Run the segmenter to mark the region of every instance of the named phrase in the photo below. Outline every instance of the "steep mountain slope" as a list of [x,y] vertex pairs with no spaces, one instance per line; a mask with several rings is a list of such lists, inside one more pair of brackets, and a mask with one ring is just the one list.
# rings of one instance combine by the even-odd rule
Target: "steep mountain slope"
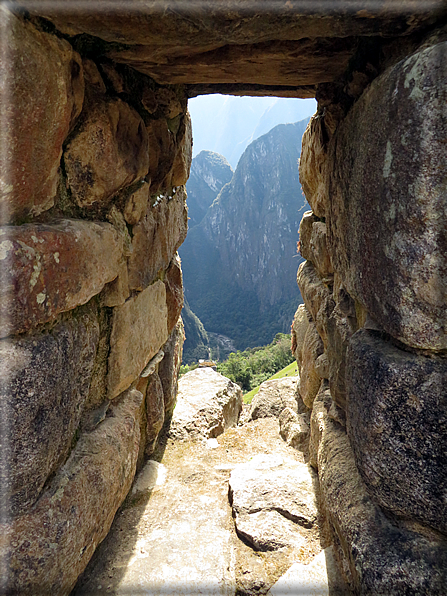
[[207,331],[221,333],[233,339],[238,349],[269,343],[278,331],[288,331],[300,296],[296,283],[296,273],[300,260],[296,253],[297,231],[306,203],[299,184],[297,161],[300,154],[301,138],[307,124],[307,119],[294,124],[279,125],[252,143],[242,155],[231,182],[224,186],[199,225],[191,229],[180,251],[182,263],[186,296],[192,309],[203,323]]
[[201,222],[208,208],[212,203],[223,186],[232,180],[233,171],[230,165],[222,155],[209,151],[203,150],[192,161],[190,175],[186,185],[189,222],[189,229]]

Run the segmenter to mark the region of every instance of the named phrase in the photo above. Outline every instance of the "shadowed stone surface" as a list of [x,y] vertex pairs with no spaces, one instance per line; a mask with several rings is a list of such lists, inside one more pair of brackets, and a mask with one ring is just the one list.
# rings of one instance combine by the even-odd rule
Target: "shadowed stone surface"
[[224,432],[225,429],[237,424],[242,405],[242,391],[239,386],[210,368],[198,368],[183,375],[179,380],[177,402],[172,419],[169,432],[170,437],[177,439],[201,438],[213,438]]
[[37,215],[53,206],[59,179],[59,167],[62,154],[62,145],[74,121],[81,111],[84,94],[84,83],[81,58],[66,41],[37,29],[31,24],[12,14],[6,7],[2,6],[0,14],[2,23],[1,28],[2,45],[0,60],[0,122],[2,134],[2,150],[0,154],[0,225],[33,215]]
[[114,308],[110,341],[110,352],[108,362],[108,398],[112,399],[129,387],[168,338],[167,323],[166,290],[163,282],[157,281],[142,292],[127,300],[124,305]]
[[106,536],[118,508],[130,488],[135,472],[140,434],[138,416],[142,395],[138,391],[132,390],[123,395],[117,403],[110,406],[110,414],[93,432],[82,435],[66,463],[59,471],[30,512],[18,517],[9,524],[1,522],[0,563],[3,567],[6,561],[10,570],[9,576],[2,576],[0,586],[7,594],[21,594],[28,596],[55,594],[68,595],[91,557],[96,547]]
[[49,333],[6,339],[0,341],[1,381],[0,417],[7,432],[7,445],[2,444],[0,495],[6,513],[16,515],[27,511],[36,500],[47,479],[67,457],[81,416],[83,406],[88,394],[99,335],[99,327],[95,312],[89,310],[72,320],[58,324]]
[[330,179],[330,212],[327,219],[329,240],[335,268],[349,293],[363,304],[376,322],[395,338],[413,347],[436,350],[447,349],[446,319],[447,273],[445,212],[447,207],[445,132],[445,107],[447,100],[447,41],[415,53],[386,71],[371,83],[340,126],[330,144],[331,161],[334,165]]
[[170,334],[174,328],[180,316],[183,307],[184,299],[181,262],[177,253],[174,257],[167,270],[164,277],[164,281],[166,288],[166,298],[168,313],[168,321],[167,319],[168,333]]
[[180,318],[173,330],[168,340],[163,346],[164,356],[163,360],[159,364],[158,372],[163,388],[165,412],[165,417],[170,417],[175,406],[177,396],[178,382],[178,376],[182,360],[184,336],[184,328],[182,319]]
[[116,278],[120,270],[123,248],[123,242],[117,231],[109,223],[74,220],[60,220],[51,225],[43,224],[29,224],[13,227],[5,227],[0,230],[0,336],[4,336],[25,331],[55,318],[58,313],[67,311],[85,303],[93,296],[99,293],[105,284]]
[[361,330],[352,337],[347,356],[347,383],[348,389],[347,428],[359,470],[372,496],[384,507],[396,513],[414,518],[443,532],[447,532],[447,505],[445,499],[447,491],[447,473],[445,465],[445,456],[447,452],[447,361],[442,358],[430,358],[405,352],[382,340],[377,333]]

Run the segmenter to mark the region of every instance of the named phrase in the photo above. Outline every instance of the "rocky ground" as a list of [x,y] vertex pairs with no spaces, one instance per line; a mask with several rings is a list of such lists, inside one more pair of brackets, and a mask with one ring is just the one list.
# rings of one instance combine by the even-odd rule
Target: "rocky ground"
[[[289,594],[344,596],[347,592],[340,585],[317,505],[318,479],[306,462],[306,455],[286,443],[281,437],[278,416],[250,419],[253,407],[245,406],[241,424],[234,427],[234,414],[242,409],[240,389],[213,370],[199,370],[190,372],[180,384],[178,415],[174,411],[173,432],[167,431],[157,450],[136,478],[131,492],[116,518],[109,534],[96,553],[74,591],[73,595],[192,595],[198,594],[241,595],[270,594],[274,596]],[[179,439],[179,417],[193,431],[188,439]],[[209,389],[201,402],[209,405],[204,409],[197,398],[200,382]],[[210,399],[210,377],[217,380],[215,395]],[[266,393],[265,400],[275,399],[276,389]],[[294,391],[297,380],[288,383],[289,392]],[[283,397],[283,403],[290,409],[290,398]],[[219,420],[218,424],[210,424],[210,415]],[[193,388],[192,401],[188,401],[188,392]],[[278,409],[266,406],[264,412]]]

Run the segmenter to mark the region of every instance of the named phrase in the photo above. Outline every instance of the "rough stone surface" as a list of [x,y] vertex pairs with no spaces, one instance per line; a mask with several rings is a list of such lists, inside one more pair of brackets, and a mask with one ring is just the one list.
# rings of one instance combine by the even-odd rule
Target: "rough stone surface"
[[146,447],[145,450],[147,454],[151,454],[154,450],[157,438],[161,429],[162,428],[165,416],[164,401],[163,388],[161,381],[157,373],[153,373],[150,378],[146,391],[147,429]]
[[[328,416],[325,405],[322,399],[318,423],[320,436],[317,449],[318,469],[322,502],[331,530],[336,559],[354,593],[366,596],[412,594],[441,596],[445,591],[445,579],[447,571],[447,553],[445,537],[437,533],[429,533],[422,527],[385,516],[383,512],[372,500],[359,474],[348,438],[342,427]],[[330,394],[324,398],[329,407]],[[312,420],[312,434],[315,426]]]
[[168,333],[170,334],[174,328],[181,314],[184,301],[181,262],[178,254],[176,254],[170,264],[164,276],[164,281],[166,288],[166,297],[168,313],[168,319],[167,323],[168,327]]
[[184,336],[184,329],[182,319],[179,319],[168,340],[163,346],[164,358],[159,364],[158,373],[163,387],[165,411],[165,417],[169,418],[172,414],[176,402],[178,386],[178,376],[182,360]]
[[[339,273],[348,292],[365,306],[372,318],[396,339],[416,348],[441,350],[447,347],[445,298],[447,294],[447,274],[445,216],[447,191],[444,173],[446,163],[445,140],[445,105],[447,100],[446,71],[447,41],[420,51],[403,60],[374,80],[351,110],[331,142],[331,161],[333,165],[330,182],[331,207],[328,219],[328,236],[334,260],[334,267]],[[362,142],[366,135],[369,143]]]
[[302,187],[307,200],[312,209],[313,213],[319,218],[325,218],[328,201],[327,180],[327,149],[325,141],[325,134],[321,117],[315,115],[310,121],[303,136],[302,143],[302,148],[299,166],[299,176]]
[[99,335],[99,325],[94,311],[88,310],[75,319],[57,324],[51,332],[1,340],[0,345],[1,377],[0,416],[7,432],[7,445],[2,445],[0,496],[3,510],[8,516],[26,512],[36,500],[50,474],[63,463],[69,452],[74,435],[79,423],[84,402],[87,398]]
[[248,421],[266,417],[278,417],[284,409],[288,407],[295,411],[297,410],[296,394],[299,377],[289,377],[287,378],[269,380],[262,383],[257,394],[254,397],[251,403],[248,417]]
[[319,335],[316,327],[314,323],[309,323],[304,340],[303,349],[303,357],[300,374],[298,390],[301,397],[304,403],[308,408],[312,408],[313,401],[318,392],[321,382],[320,376],[316,369],[316,362],[319,356],[323,354],[324,348],[323,343]]
[[123,242],[116,230],[108,223],[90,222],[75,220],[60,220],[51,225],[43,224],[28,224],[20,226],[3,227],[0,231],[0,337],[29,330],[37,325],[54,319],[58,313],[67,311],[85,303],[93,296],[99,293],[105,284],[116,278],[119,273],[123,250]]
[[84,84],[81,59],[68,42],[37,29],[30,23],[9,12],[3,5],[1,11],[3,45],[0,60],[0,119],[2,135],[2,149],[0,157],[0,225],[38,214],[52,207],[57,191],[62,146],[72,124],[81,110],[84,93]]
[[31,510],[8,524],[2,520],[0,550],[0,562],[8,561],[9,575],[2,576],[2,589],[6,593],[33,596],[37,594],[50,594],[65,595],[69,594],[79,575],[84,569],[97,546],[104,538],[109,530],[116,511],[130,488],[135,472],[140,433],[137,415],[142,399],[141,393],[132,389],[123,395],[117,403],[110,406],[111,413],[93,432],[82,435],[66,463],[59,471]]
[[279,417],[280,433],[281,437],[286,441],[287,445],[303,451],[307,449],[307,445],[309,438],[310,427],[309,424],[309,415],[304,413],[299,414],[294,410],[288,407],[286,407],[281,413]]
[[309,325],[310,315],[304,304],[300,304],[296,312],[295,313],[291,328],[292,342],[291,348],[296,360],[300,371],[301,368],[302,360],[302,355],[304,340],[308,325]]
[[171,437],[183,440],[194,437],[213,438],[224,432],[226,428],[236,425],[242,406],[242,391],[239,386],[210,368],[198,368],[183,375],[179,380],[178,387],[177,403],[173,415],[169,432]]
[[110,340],[110,352],[108,362],[108,398],[112,399],[128,388],[131,384],[140,374],[149,361],[159,350],[168,338],[167,323],[166,290],[163,282],[157,281],[142,292],[127,300],[125,304],[114,309],[112,321],[112,328]]
[[133,252],[129,259],[129,284],[131,289],[143,289],[156,278],[159,272],[167,269],[177,250],[185,238],[187,231],[187,220],[186,193],[183,187],[179,187],[172,197],[164,196],[159,197],[153,205],[149,205],[144,219],[133,228],[133,238],[132,242]]
[[326,322],[328,314],[334,307],[334,303],[331,292],[328,286],[324,284],[313,265],[310,261],[306,261],[299,266],[297,277],[297,282],[306,307],[310,313],[325,347],[328,339],[327,337]]
[[125,219],[128,224],[133,225],[137,224],[144,216],[147,210],[149,199],[150,184],[144,182],[140,188],[130,194],[126,202],[123,213]]
[[405,352],[380,338],[380,334],[361,330],[355,334],[351,340],[347,358],[347,383],[348,387],[347,426],[349,436],[359,470],[371,494],[380,505],[398,514],[416,519],[443,532],[447,532],[447,506],[445,499],[447,488],[447,472],[445,466],[445,456],[447,448],[447,361],[443,358],[430,358]]
[[99,99],[93,105],[89,103],[82,118],[82,123],[76,134],[70,141],[64,154],[64,162],[72,197],[80,207],[96,204],[107,204],[115,193],[146,175],[149,169],[148,138],[146,128],[141,118],[135,110],[118,98],[107,100]]
[[311,528],[318,518],[311,473],[306,465],[291,459],[287,460],[277,456],[260,454],[252,458],[246,463],[237,465],[230,475],[230,501],[232,505],[237,533],[260,551],[275,550],[289,546],[297,548],[305,543],[305,528]]
[[173,162],[171,183],[173,187],[185,185],[188,179],[190,171],[192,158],[192,130],[191,117],[187,111],[182,120],[181,127],[176,137],[177,145],[177,151]]
[[312,262],[321,277],[328,278],[334,273],[330,255],[327,244],[327,235],[326,224],[318,218],[310,211],[304,213],[303,217],[301,221],[299,230],[300,238],[300,253],[306,259]]

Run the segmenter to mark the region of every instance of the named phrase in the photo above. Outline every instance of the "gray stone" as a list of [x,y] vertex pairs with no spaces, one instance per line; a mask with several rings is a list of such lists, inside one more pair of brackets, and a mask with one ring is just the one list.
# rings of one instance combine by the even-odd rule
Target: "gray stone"
[[313,526],[317,518],[317,513],[311,473],[306,465],[292,459],[284,460],[281,456],[260,454],[252,458],[246,463],[237,465],[231,473],[230,480],[230,498],[237,532],[257,550],[275,550],[286,547],[298,548],[303,545],[306,539],[306,530]]
[[98,545],[107,535],[116,512],[130,488],[135,472],[140,434],[138,415],[143,395],[137,391],[131,389],[110,405],[110,415],[91,432],[82,434],[66,463],[57,473],[31,510],[7,523],[4,518],[1,525],[0,560],[8,563],[9,573],[2,576],[2,590],[9,594],[21,594],[31,596],[37,594],[54,594],[65,596],[70,593],[79,575],[83,571]]
[[290,408],[296,411],[297,409],[296,394],[299,377],[284,377],[286,378],[269,380],[262,383],[257,394],[254,397],[250,405],[248,417],[248,421],[266,417],[278,417],[285,408]]
[[300,371],[302,360],[302,354],[304,339],[310,319],[310,314],[304,304],[301,304],[295,313],[291,329],[292,341],[291,348],[297,362]]
[[165,412],[165,417],[168,418],[171,416],[176,403],[178,386],[178,376],[182,360],[184,336],[184,329],[182,319],[180,318],[166,343],[164,344],[163,349],[165,356],[159,365],[158,372],[163,388]]
[[7,430],[7,445],[2,446],[0,496],[4,510],[10,516],[25,513],[37,499],[47,479],[66,460],[79,423],[84,403],[88,395],[99,335],[99,326],[95,311],[85,309],[77,318],[57,324],[50,332],[6,339],[0,341],[1,381],[0,417]]
[[310,121],[303,136],[301,153],[299,165],[299,178],[306,198],[313,212],[317,218],[324,218],[326,215],[326,211],[328,203],[327,178],[327,163],[328,161],[326,144],[324,139],[325,135],[323,131],[323,119],[319,116],[314,116]]
[[393,337],[412,347],[434,350],[447,349],[445,297],[447,293],[447,260],[445,248],[446,183],[444,174],[446,162],[445,141],[445,105],[447,100],[446,41],[420,51],[396,64],[374,80],[353,107],[331,141],[330,152],[333,165],[330,180],[330,212],[327,218],[329,243],[335,268],[349,293],[364,305],[374,320]]
[[360,330],[352,337],[347,356],[347,380],[348,392],[347,415],[347,429],[358,467],[370,493],[381,506],[396,513],[419,521],[443,532],[447,532],[447,473],[445,462],[447,446],[447,361],[443,358],[420,356],[406,352],[383,340],[378,332]]
[[287,407],[281,413],[279,417],[280,433],[281,437],[286,441],[287,445],[302,451],[306,450],[309,438],[310,430],[309,422],[310,424],[309,414],[299,414],[292,409]]
[[310,261],[306,261],[299,266],[297,277],[297,282],[306,307],[310,313],[325,347],[328,341],[326,325],[326,321],[330,313],[334,307],[334,301],[332,295],[331,289],[324,283],[313,265]]
[[171,422],[169,434],[172,438],[184,440],[191,438],[213,438],[223,433],[225,429],[237,424],[242,405],[242,391],[238,385],[210,368],[198,368],[183,375],[179,380],[177,401]]
[[311,211],[304,213],[303,217],[301,221],[299,230],[300,238],[300,253],[306,259],[312,262],[320,275],[324,278],[330,277],[333,273],[333,269],[330,254],[328,250],[326,235],[326,224],[318,219]]
[[163,282],[157,281],[142,292],[128,299],[123,306],[116,307],[113,312],[108,371],[108,396],[111,400],[130,386],[138,377],[150,360],[160,349],[168,338],[167,323],[166,290]]

